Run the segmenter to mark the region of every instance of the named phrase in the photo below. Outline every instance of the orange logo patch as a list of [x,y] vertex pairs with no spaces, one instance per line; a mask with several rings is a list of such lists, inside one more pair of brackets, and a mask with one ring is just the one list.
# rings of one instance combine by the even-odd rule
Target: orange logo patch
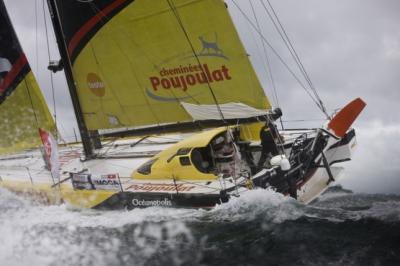
[[87,83],[89,88],[92,93],[99,97],[103,97],[105,94],[105,85],[98,75],[94,73],[89,73],[87,76]]

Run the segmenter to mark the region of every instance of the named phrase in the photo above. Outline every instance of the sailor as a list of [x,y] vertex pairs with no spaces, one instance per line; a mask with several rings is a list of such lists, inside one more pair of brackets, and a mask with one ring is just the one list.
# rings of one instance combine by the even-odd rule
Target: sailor
[[214,142],[214,153],[215,159],[219,173],[223,175],[223,177],[229,177],[233,175],[234,174],[235,164],[235,150],[233,146],[232,138],[231,138],[229,133],[227,132],[225,135],[217,137]]
[[279,154],[278,148],[276,143],[279,142],[280,135],[278,130],[276,126],[272,121],[269,121],[261,128],[260,133],[260,137],[262,148],[261,155],[258,164],[258,168],[263,167],[268,157],[272,158],[274,156]]

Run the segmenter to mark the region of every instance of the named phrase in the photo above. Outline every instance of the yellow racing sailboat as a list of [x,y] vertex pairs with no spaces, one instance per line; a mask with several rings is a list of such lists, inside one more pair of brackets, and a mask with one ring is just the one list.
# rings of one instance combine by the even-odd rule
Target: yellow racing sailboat
[[[273,122],[282,115],[279,108],[273,109],[254,71],[229,15],[226,4],[220,0],[135,0],[92,0],[86,1],[64,0],[47,0],[61,57],[59,61],[50,63],[49,69],[55,72],[63,70],[66,76],[82,140],[83,155],[77,147],[75,155],[66,159],[66,151],[60,150],[62,162],[58,179],[48,183],[43,195],[56,193],[64,201],[76,207],[117,209],[154,206],[211,208],[249,190],[271,188],[307,203],[320,194],[337,176],[339,171],[331,165],[350,159],[355,140],[355,133],[351,125],[366,104],[360,99],[356,99],[327,121],[326,126],[316,129],[278,132]],[[35,187],[35,181],[25,180],[25,189]],[[0,173],[2,185],[10,181]]]

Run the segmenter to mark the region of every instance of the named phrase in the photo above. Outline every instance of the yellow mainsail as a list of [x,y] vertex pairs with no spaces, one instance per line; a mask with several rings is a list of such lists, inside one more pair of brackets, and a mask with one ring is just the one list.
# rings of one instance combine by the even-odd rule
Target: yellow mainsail
[[0,52],[0,147],[0,153],[9,153],[21,150],[40,146],[41,142],[38,131],[40,127],[49,131],[54,131],[54,123],[42,94],[34,77],[13,29],[3,2],[4,1],[0,1],[0,37],[1,41]]
[[[142,126],[191,121],[191,117],[182,106],[181,102],[193,104],[216,104],[211,92],[212,91],[219,104],[237,102],[262,110],[269,109],[270,104],[258,80],[232,22],[224,2],[220,0],[139,0],[133,1],[121,0],[70,1],[56,0],[73,68],[73,73],[85,122],[89,130]],[[71,15],[76,11],[79,15]]]

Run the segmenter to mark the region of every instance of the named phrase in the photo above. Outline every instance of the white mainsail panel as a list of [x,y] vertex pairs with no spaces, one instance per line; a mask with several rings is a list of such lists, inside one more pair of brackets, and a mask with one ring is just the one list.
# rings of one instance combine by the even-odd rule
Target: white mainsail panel
[[267,111],[257,109],[242,103],[237,103],[233,102],[224,104],[216,105],[199,105],[181,102],[181,104],[194,120],[222,120],[221,113],[222,113],[224,119],[239,119],[248,118],[267,115]]

